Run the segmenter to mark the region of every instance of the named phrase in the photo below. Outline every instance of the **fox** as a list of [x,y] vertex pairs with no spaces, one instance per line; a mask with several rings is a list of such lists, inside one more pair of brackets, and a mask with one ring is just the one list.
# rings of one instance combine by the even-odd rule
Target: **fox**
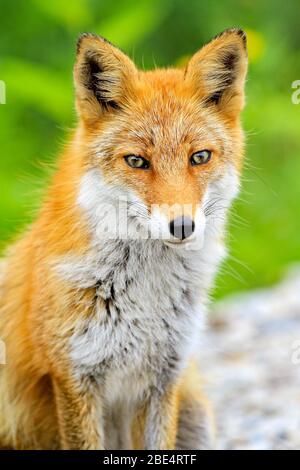
[[216,432],[212,405],[206,395],[199,352],[212,286],[220,264],[226,255],[226,222],[229,209],[239,190],[245,145],[240,115],[244,106],[247,65],[246,34],[240,28],[224,30],[201,48],[181,67],[141,71],[125,53],[102,37],[91,33],[83,33],[78,40],[74,71],[75,97],[78,122],[62,153],[34,221],[8,248],[1,264],[0,291],[0,339],[5,348],[6,364],[0,364],[0,448],[20,450],[36,449],[67,450],[141,449],[152,450],[195,449],[214,449]]

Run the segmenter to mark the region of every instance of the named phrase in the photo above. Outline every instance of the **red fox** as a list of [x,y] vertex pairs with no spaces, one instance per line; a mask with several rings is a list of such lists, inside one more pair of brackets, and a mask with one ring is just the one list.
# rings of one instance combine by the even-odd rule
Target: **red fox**
[[223,239],[227,209],[238,191],[244,148],[240,116],[244,101],[244,85],[247,67],[246,35],[241,29],[231,29],[223,32],[197,52],[183,68],[140,71],[126,55],[102,37],[86,33],[79,38],[74,72],[78,126],[61,158],[36,220],[22,237],[9,249],[1,270],[0,301],[0,338],[6,349],[6,364],[0,366],[0,447],[18,449],[207,449],[213,446],[213,419],[196,362],[199,333],[203,326],[209,291],[219,264],[225,255]]

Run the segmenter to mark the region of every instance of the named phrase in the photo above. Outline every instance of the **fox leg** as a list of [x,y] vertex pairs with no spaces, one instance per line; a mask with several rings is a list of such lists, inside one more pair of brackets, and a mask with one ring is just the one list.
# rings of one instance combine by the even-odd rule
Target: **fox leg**
[[129,407],[127,403],[124,403],[122,407],[122,404],[116,405],[110,410],[106,409],[105,416],[105,446],[106,450],[130,450],[133,448],[132,435],[132,423],[134,416],[133,410]]
[[61,443],[61,447],[66,450],[102,450],[104,447],[104,422],[101,408],[101,403],[92,384],[89,380],[79,384],[76,382],[64,378],[59,380],[53,380]]
[[211,407],[203,392],[202,380],[197,365],[191,364],[184,374],[179,389],[179,407],[178,428],[176,442],[176,449],[181,450],[206,450],[214,447],[215,433],[213,415]]
[[178,418],[178,408],[177,404],[178,398],[177,391],[177,387],[172,386],[169,390],[162,394],[156,391],[152,395],[147,406],[145,426],[145,450],[171,450],[175,449],[176,439],[176,426]]

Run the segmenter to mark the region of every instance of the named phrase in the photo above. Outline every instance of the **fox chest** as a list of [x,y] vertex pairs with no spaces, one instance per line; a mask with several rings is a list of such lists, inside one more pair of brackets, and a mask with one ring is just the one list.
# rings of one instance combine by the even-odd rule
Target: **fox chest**
[[199,300],[199,294],[196,290],[193,265],[177,256],[163,249],[158,252],[145,253],[131,248],[123,251],[123,257],[114,263],[112,259],[107,259],[111,264],[111,269],[106,266],[106,270],[98,274],[95,289],[95,297],[92,316],[80,324],[71,339],[71,358],[75,368],[83,375],[88,374],[107,382],[112,381],[117,377],[118,381],[124,384],[129,380],[133,380],[136,384],[148,382],[154,383],[177,372],[185,363],[197,340],[203,317]]

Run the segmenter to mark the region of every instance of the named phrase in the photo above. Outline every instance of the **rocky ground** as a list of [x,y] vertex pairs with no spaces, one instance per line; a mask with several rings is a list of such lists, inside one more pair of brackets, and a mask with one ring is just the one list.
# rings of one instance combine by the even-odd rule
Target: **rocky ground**
[[300,268],[291,271],[281,283],[273,288],[234,296],[216,305],[211,313],[202,353],[202,368],[209,380],[208,392],[214,403],[218,424],[218,449],[300,449]]

